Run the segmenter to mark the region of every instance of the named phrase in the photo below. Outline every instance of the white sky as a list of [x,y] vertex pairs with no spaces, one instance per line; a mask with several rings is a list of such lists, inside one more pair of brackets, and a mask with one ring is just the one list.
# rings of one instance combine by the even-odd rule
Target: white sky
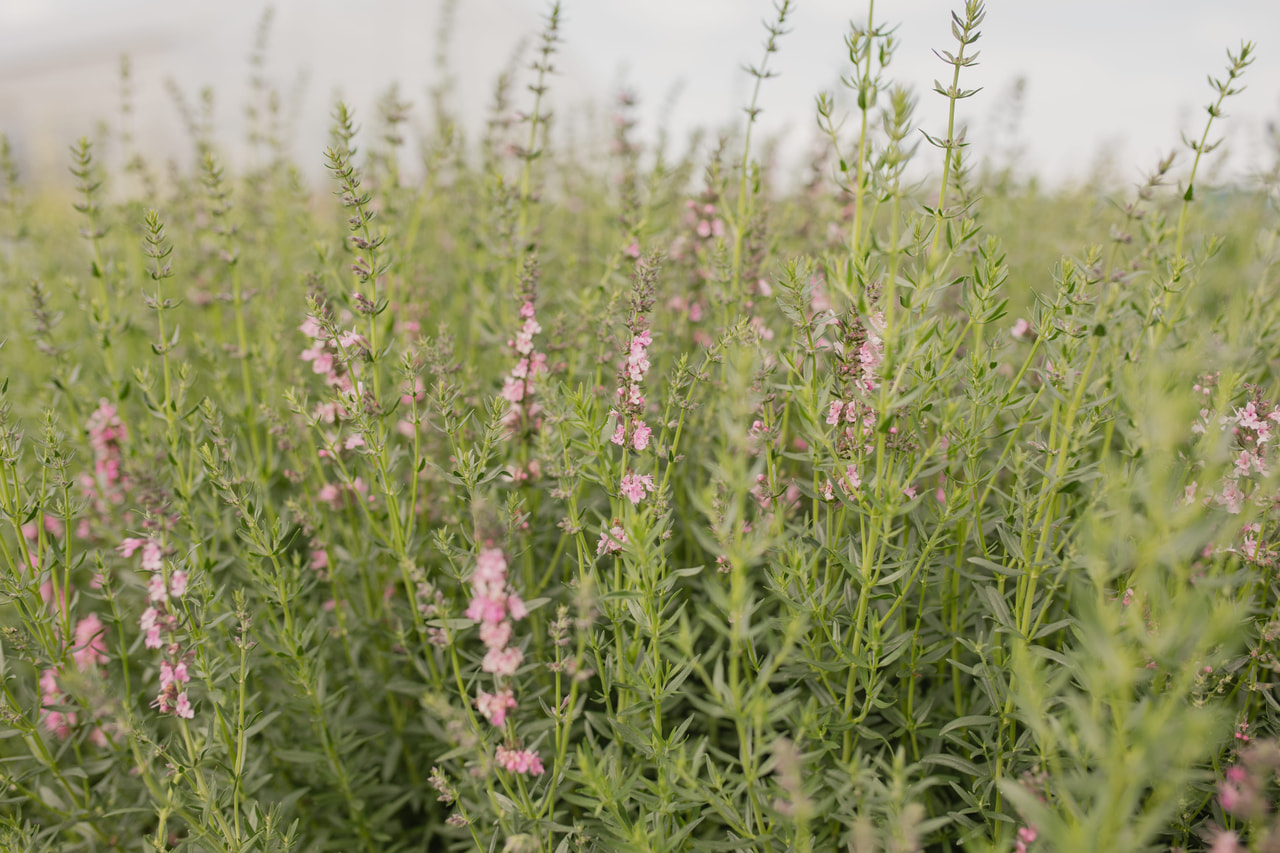
[[[1010,143],[996,136],[997,119],[1014,79],[1025,75],[1029,85],[1019,141],[1026,149],[1025,165],[1054,181],[1084,175],[1104,151],[1114,161],[1118,178],[1132,180],[1178,143],[1180,130],[1198,134],[1211,95],[1205,75],[1223,73],[1227,48],[1255,38],[1260,55],[1245,77],[1246,91],[1228,104],[1228,161],[1236,174],[1267,165],[1263,127],[1280,113],[1280,3],[1275,0],[1081,0],[989,0],[979,64],[961,82],[985,90],[960,108],[976,151]],[[66,146],[100,119],[117,118],[116,66],[122,51],[133,56],[137,107],[135,131],[146,151],[185,152],[182,127],[162,82],[172,76],[192,100],[204,84],[216,88],[221,141],[232,147],[242,136],[242,107],[248,73],[247,58],[263,2],[177,3],[160,0],[0,0],[0,128],[13,137],[27,162],[41,174],[65,174]],[[740,120],[750,88],[740,65],[759,60],[764,32],[759,20],[774,13],[769,0],[565,0],[561,73],[552,83],[563,117],[589,99],[601,106],[623,81],[642,98],[642,131],[653,132],[663,103],[676,86],[681,86],[671,125],[680,138],[696,123],[715,129]],[[268,68],[279,88],[288,92],[301,71],[307,80],[294,152],[319,170],[331,100],[338,90],[369,120],[375,99],[393,80],[421,108],[434,73],[432,60],[440,0],[278,0]],[[814,96],[849,70],[843,39],[850,15],[865,19],[866,0],[797,0],[791,29],[771,62],[781,76],[765,84],[762,121],[768,130],[785,133],[787,151],[804,152],[814,135]],[[474,122],[484,114],[495,78],[522,37],[534,41],[547,5],[543,0],[459,0],[453,55],[456,108]],[[952,48],[948,13],[963,0],[879,0],[876,15],[899,25],[900,48],[889,73],[915,87],[921,101],[916,116],[926,131],[945,131],[945,100],[928,90],[947,70],[930,50]]]

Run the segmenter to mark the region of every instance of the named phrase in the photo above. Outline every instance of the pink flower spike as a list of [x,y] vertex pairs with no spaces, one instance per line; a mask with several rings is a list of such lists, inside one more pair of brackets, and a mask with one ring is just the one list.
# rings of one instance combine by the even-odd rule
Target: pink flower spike
[[518,648],[508,648],[504,649],[490,649],[486,654],[482,662],[483,671],[500,676],[513,676],[523,662],[523,652]]
[[475,701],[476,707],[480,712],[492,725],[500,727],[504,724],[507,713],[517,708],[517,703],[510,689],[503,689],[494,694],[479,692]]
[[495,753],[496,762],[509,772],[537,776],[542,775],[545,771],[539,755],[531,750],[513,750],[503,746],[499,746]]
[[650,427],[642,421],[635,421],[635,430],[633,434],[633,445],[636,451],[642,451],[646,449],[650,441],[652,431]]
[[152,574],[148,581],[149,601],[156,603],[161,603],[167,600],[168,594],[164,580],[161,574]]
[[147,540],[142,549],[142,560],[141,565],[144,570],[155,571],[160,571],[162,568],[162,551],[160,545],[153,540]]
[[74,630],[75,636],[75,644],[73,648],[73,658],[78,670],[85,671],[98,664],[105,664],[107,660],[105,641],[105,628],[96,614],[91,614],[78,622]]
[[620,485],[620,491],[623,496],[628,498],[633,504],[638,504],[644,497],[646,492],[655,492],[656,488],[653,475],[642,475],[628,474],[622,478]]
[[323,330],[318,321],[315,317],[308,316],[298,328],[306,336],[314,339],[323,337]]
[[135,538],[132,537],[124,539],[116,549],[125,559],[132,557],[136,550],[145,544],[149,540],[142,538]]
[[618,525],[614,525],[606,531],[601,532],[600,539],[597,548],[597,555],[620,552],[627,543],[627,536],[624,530]]
[[500,650],[505,648],[510,640],[512,632],[512,625],[510,621],[503,620],[498,622],[482,622],[479,631],[481,641],[487,648]]

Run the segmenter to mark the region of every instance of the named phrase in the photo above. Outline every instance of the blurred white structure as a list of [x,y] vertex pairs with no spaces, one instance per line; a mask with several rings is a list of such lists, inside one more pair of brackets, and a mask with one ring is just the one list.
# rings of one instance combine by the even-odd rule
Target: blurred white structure
[[[1247,91],[1228,105],[1232,170],[1242,172],[1264,165],[1263,125],[1280,111],[1280,6],[1273,0],[1224,0],[1209,7],[1192,0],[1077,1],[1068,5],[990,0],[981,43],[981,63],[962,83],[985,91],[961,106],[976,153],[1020,147],[998,134],[1014,79],[1025,75],[1029,85],[1019,132],[1027,168],[1053,179],[1083,175],[1105,150],[1120,177],[1130,181],[1178,143],[1179,130],[1198,131],[1210,94],[1205,75],[1221,75],[1227,47],[1237,48],[1242,37],[1261,38],[1259,58],[1246,76]],[[196,4],[138,0],[3,0],[0,4],[0,130],[8,133],[28,169],[43,177],[65,175],[66,146],[101,120],[119,120],[119,56],[132,56],[136,108],[132,127],[140,147],[155,157],[185,156],[190,146],[164,81],[171,77],[192,102],[206,84],[215,88],[218,141],[234,155],[243,139],[250,52],[265,3],[238,1]],[[759,61],[763,18],[774,15],[769,0],[564,0],[562,51],[552,89],[562,118],[588,100],[604,105],[621,83],[640,94],[645,132],[653,132],[668,95],[680,87],[669,121],[677,138],[699,123],[715,129],[740,121],[749,89],[741,64]],[[414,122],[425,121],[426,90],[437,78],[433,60],[441,0],[277,0],[268,53],[268,74],[282,93],[301,92],[292,150],[301,163],[320,172],[330,105],[340,92],[367,122],[378,96],[395,80],[416,107]],[[866,16],[864,0],[798,0],[790,30],[771,66],[781,74],[763,90],[765,131],[783,134],[793,160],[808,150],[814,129],[814,96],[849,70],[843,40],[850,16]],[[492,84],[522,38],[533,46],[547,4],[539,0],[459,0],[450,51],[455,86],[452,104],[468,125],[477,128],[491,99]],[[901,44],[890,73],[916,88],[919,123],[934,133],[945,127],[942,99],[929,90],[945,69],[930,51],[950,48],[949,11],[962,0],[880,0],[876,15],[898,24]]]

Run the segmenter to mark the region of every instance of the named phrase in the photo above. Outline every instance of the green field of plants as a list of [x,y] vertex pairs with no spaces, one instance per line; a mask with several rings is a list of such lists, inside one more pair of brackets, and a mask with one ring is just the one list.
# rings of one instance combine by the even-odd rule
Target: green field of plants
[[[971,153],[964,129],[983,94],[969,88],[985,10],[974,0],[957,7],[934,89],[894,78],[892,21],[865,15],[847,34],[846,93],[816,98],[825,145],[799,179],[780,172],[756,116],[794,9],[777,0],[737,131],[682,147],[640,138],[635,95],[621,92],[591,138],[564,139],[548,110],[562,21],[554,5],[524,64],[497,81],[483,133],[466,133],[444,86],[416,105],[392,89],[369,116],[335,105],[323,184],[285,154],[283,97],[259,80],[244,157],[216,145],[210,99],[184,107],[193,165],[165,167],[129,129],[127,110],[68,148],[74,192],[29,181],[0,141],[0,846],[5,851],[538,851],[1279,851],[1280,598],[1276,538],[1280,530],[1280,135],[1269,173],[1230,183],[1207,180],[1254,49],[1233,46],[1201,94],[1200,125],[1137,185],[1047,190]],[[922,98],[948,102],[946,126],[917,123]]]

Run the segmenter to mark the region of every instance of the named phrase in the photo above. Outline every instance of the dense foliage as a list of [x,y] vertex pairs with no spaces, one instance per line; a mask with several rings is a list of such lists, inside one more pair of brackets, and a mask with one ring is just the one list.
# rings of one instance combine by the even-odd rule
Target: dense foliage
[[[912,90],[890,82],[891,28],[870,18],[848,34],[850,114],[829,94],[817,100],[826,145],[802,180],[787,182],[753,146],[754,100],[743,129],[675,155],[637,139],[634,97],[623,94],[601,139],[561,140],[545,109],[559,29],[553,9],[529,72],[501,78],[483,138],[465,139],[442,87],[424,113],[390,92],[366,130],[339,104],[326,160],[333,185],[313,190],[283,154],[281,99],[257,74],[246,169],[232,174],[212,135],[212,100],[184,106],[195,166],[161,173],[120,121],[71,148],[76,199],[22,183],[5,146],[0,221],[0,625],[0,836],[11,851],[125,850],[1014,850],[1277,849],[1268,802],[1277,767],[1277,471],[1277,184],[1202,187],[1223,107],[1251,59],[1244,45],[1214,90],[1204,132],[1139,188],[1041,192],[997,163],[975,164],[962,131],[982,9],[973,0],[957,14],[940,95],[952,106],[947,128],[916,128]],[[753,76],[765,86],[791,10],[781,2]],[[908,180],[910,162],[933,161],[933,179]],[[417,119],[429,126],[413,154],[404,137]]]

